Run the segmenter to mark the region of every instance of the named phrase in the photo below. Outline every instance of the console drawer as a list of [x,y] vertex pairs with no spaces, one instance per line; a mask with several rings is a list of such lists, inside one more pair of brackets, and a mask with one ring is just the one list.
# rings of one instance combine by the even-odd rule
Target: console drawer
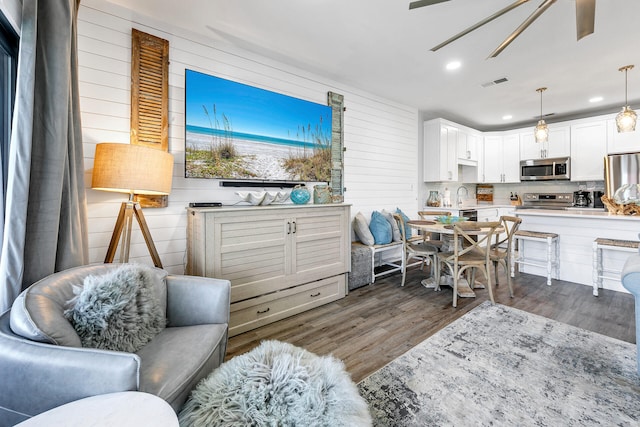
[[229,331],[229,336],[233,336],[258,327],[299,313],[344,297],[346,286],[346,273],[328,278],[246,300],[231,304],[231,309]]

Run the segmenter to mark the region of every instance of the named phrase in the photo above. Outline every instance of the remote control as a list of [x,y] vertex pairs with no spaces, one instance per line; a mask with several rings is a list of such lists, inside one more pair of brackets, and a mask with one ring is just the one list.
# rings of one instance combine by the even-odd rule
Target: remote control
[[189,207],[195,208],[200,207],[221,207],[223,203],[219,202],[191,202],[190,204],[189,202]]

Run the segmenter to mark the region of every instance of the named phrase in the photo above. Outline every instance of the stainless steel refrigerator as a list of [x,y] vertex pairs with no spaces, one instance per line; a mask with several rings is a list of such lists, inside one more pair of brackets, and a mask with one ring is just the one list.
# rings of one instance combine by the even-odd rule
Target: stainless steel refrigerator
[[639,153],[617,154],[606,156],[604,160],[604,167],[606,195],[612,198],[621,187],[640,183],[640,151]]

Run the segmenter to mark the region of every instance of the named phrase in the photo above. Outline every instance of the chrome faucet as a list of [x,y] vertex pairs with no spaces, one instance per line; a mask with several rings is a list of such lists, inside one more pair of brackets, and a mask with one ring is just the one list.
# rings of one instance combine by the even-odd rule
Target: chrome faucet
[[462,206],[462,199],[460,195],[460,190],[464,188],[465,198],[467,198],[469,194],[468,192],[468,189],[464,186],[459,186],[456,192],[457,206],[460,207]]

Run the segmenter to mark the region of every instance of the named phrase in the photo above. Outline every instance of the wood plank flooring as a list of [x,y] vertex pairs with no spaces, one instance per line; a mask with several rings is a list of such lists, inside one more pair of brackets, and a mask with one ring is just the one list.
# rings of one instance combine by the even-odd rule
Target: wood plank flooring
[[[261,340],[273,339],[288,342],[320,355],[331,354],[343,361],[353,380],[357,382],[374,372],[489,298],[487,290],[476,290],[476,298],[458,299],[458,308],[452,308],[452,289],[446,286],[439,292],[422,287],[420,283],[425,273],[415,268],[407,272],[406,286],[400,287],[401,275],[395,274],[379,279],[373,284],[352,291],[343,299],[231,338],[228,344],[227,359],[250,350],[259,344]],[[629,342],[635,343],[634,299],[633,295],[601,289],[599,298],[593,296],[591,287],[563,281],[554,281],[552,286],[547,286],[545,277],[520,274],[513,281],[515,297],[510,299],[504,273],[500,273],[500,285],[494,292],[496,302]]]

